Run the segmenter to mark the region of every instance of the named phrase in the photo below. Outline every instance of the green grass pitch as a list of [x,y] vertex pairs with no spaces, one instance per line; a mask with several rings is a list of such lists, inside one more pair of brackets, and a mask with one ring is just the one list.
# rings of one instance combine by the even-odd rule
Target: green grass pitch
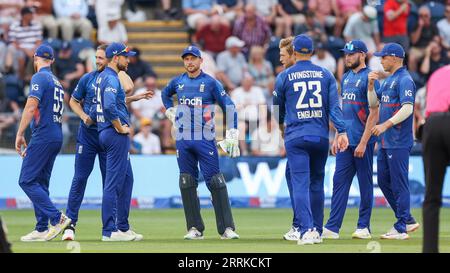
[[[236,228],[242,239],[236,240],[220,240],[216,230],[213,209],[203,209],[202,213],[206,227],[204,240],[192,241],[186,241],[182,239],[185,232],[185,225],[183,211],[179,209],[157,210],[131,210],[130,222],[135,230],[144,235],[144,240],[139,242],[101,242],[101,219],[99,210],[81,210],[76,234],[77,243],[61,242],[61,235],[50,242],[21,243],[19,237],[31,231],[35,222],[33,210],[20,210],[0,211],[0,214],[6,223],[9,231],[8,238],[12,244],[14,252],[54,252],[67,253],[74,251],[85,253],[90,252],[160,252],[164,253],[181,252],[244,252],[248,253],[271,252],[341,252],[364,253],[374,252],[391,253],[421,252],[422,236],[422,228],[411,234],[411,239],[404,241],[388,241],[379,239],[379,235],[385,232],[391,227],[395,220],[392,210],[385,208],[375,208],[372,215],[372,232],[375,237],[371,240],[359,240],[351,239],[351,234],[354,230],[357,221],[358,209],[348,209],[340,235],[341,240],[326,240],[323,244],[310,246],[298,246],[295,242],[283,241],[282,236],[290,226],[291,210],[287,209],[233,209]],[[443,208],[441,212],[440,239],[440,252],[450,252],[450,208]],[[413,209],[413,216],[421,223],[422,213],[420,209]],[[325,219],[329,214],[329,208],[325,212]]]

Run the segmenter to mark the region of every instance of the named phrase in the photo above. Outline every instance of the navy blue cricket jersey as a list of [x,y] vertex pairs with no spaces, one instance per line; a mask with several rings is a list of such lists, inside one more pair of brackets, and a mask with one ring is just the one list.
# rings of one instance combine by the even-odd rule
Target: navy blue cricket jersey
[[98,130],[99,132],[109,127],[113,127],[112,122],[114,120],[119,119],[122,124],[130,125],[130,119],[128,110],[126,106],[126,94],[120,83],[117,72],[107,66],[104,71],[98,76],[96,84],[97,88],[96,93],[96,102],[95,100],[97,118],[96,118]]
[[[96,82],[97,78],[100,73],[99,71],[92,71],[82,76],[77,85],[71,97],[78,102],[83,103],[83,111],[87,114],[91,116],[95,111],[95,107],[96,92],[95,94],[96,86]],[[83,127],[90,129],[97,130],[97,126],[96,123],[92,124],[93,125],[87,126],[82,120],[79,124]],[[97,120],[93,119],[94,122]]]
[[[363,135],[369,113],[369,108],[367,95],[368,81],[368,74],[372,71],[366,67],[355,73],[351,69],[344,74],[341,84],[342,89],[341,93],[342,97],[342,107],[343,115],[349,141],[349,145],[356,146],[358,145]],[[380,86],[378,81],[374,81],[374,85],[375,91],[378,92]],[[372,136],[367,143],[373,143],[376,141],[376,137]]]
[[50,67],[42,67],[37,74],[34,74],[30,83],[30,90],[29,97],[33,97],[39,100],[39,104],[31,123],[32,135],[32,142],[36,144],[55,142],[62,142],[62,138],[63,138],[61,125],[62,121],[62,115],[64,108],[64,91],[62,86],[56,77],[52,73]]
[[176,94],[178,99],[177,118],[180,124],[179,130],[190,126],[191,132],[207,130],[214,132],[214,127],[215,103],[217,102],[226,115],[228,128],[237,128],[237,114],[234,104],[224,89],[221,83],[202,71],[196,78],[191,78],[185,73],[173,78],[164,89],[162,92],[162,98],[164,105],[167,109],[174,106],[172,96]]
[[342,111],[339,105],[338,95],[335,77],[326,69],[313,64],[309,61],[298,61],[297,63],[280,74],[276,81],[273,100],[274,106],[279,106],[279,123],[286,121],[285,142],[288,142],[293,139],[304,136],[319,136],[328,139],[329,135],[329,117],[330,117],[339,133],[346,132],[345,124],[342,117]]
[[[395,73],[387,78],[383,83],[377,95],[380,102],[380,114],[379,123],[381,124],[391,118],[399,111],[403,104],[410,104],[414,105],[415,101],[416,86],[405,66],[398,69]],[[381,135],[381,140],[382,148],[390,149],[411,148],[413,144],[413,135],[412,131],[413,121],[413,115],[410,115],[407,119],[389,129]]]

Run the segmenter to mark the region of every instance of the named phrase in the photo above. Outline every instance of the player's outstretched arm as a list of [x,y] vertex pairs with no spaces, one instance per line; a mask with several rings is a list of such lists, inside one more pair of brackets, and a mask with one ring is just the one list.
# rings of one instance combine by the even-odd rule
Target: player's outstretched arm
[[144,99],[148,99],[147,100],[153,97],[154,93],[154,91],[152,90],[147,90],[143,93],[129,96],[126,97],[126,104],[128,104],[132,102],[137,101]]

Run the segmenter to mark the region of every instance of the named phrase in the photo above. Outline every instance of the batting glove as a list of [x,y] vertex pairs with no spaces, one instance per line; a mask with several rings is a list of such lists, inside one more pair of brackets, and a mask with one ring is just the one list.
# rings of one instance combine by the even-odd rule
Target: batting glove
[[230,129],[226,131],[226,136],[225,140],[223,140],[217,143],[221,149],[225,152],[232,158],[234,158],[240,156],[239,141],[238,139],[239,135],[239,131],[236,129]]

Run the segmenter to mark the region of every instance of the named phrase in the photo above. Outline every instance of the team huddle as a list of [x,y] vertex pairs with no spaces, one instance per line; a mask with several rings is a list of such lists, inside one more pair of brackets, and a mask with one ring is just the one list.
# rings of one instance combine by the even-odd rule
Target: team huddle
[[[386,234],[380,236],[384,239],[407,239],[419,226],[410,213],[408,174],[409,152],[413,144],[412,119],[415,90],[414,82],[403,65],[404,51],[399,44],[388,44],[374,55],[381,57],[383,68],[391,75],[379,85],[380,75],[365,66],[367,47],[362,41],[356,40],[348,42],[343,49],[348,72],[343,77],[340,96],[334,76],[326,69],[311,63],[310,59],[314,51],[313,42],[306,34],[280,41],[280,60],[286,69],[277,76],[273,98],[273,115],[278,121],[285,143],[287,157],[286,178],[294,214],[291,228],[283,237],[303,245],[322,243],[322,239],[338,239],[353,178],[357,174],[361,196],[359,218],[353,238],[371,239],[370,221],[373,203],[373,160],[375,143],[379,140],[378,159],[378,184],[398,220]],[[62,240],[74,240],[77,221],[88,178],[94,166],[95,158],[98,154],[103,186],[102,209],[102,241],[140,241],[144,236],[133,231],[128,221],[133,184],[133,173],[129,153],[130,117],[127,106],[130,102],[153,97],[153,90],[137,95],[126,95],[133,89],[132,82],[126,74],[129,56],[135,55],[124,44],[114,43],[97,47],[96,58],[97,70],[83,75],[70,99],[70,107],[81,119],[77,140],[74,175],[65,214],[57,210],[49,197],[49,182],[53,165],[62,144],[62,119],[64,90],[49,68],[54,60],[52,47],[44,45],[39,46],[34,55],[35,74],[30,82],[30,92],[16,138],[16,150],[24,158],[18,183],[33,203],[37,222],[34,230],[20,239],[24,241],[50,241],[62,233]],[[166,110],[165,114],[176,130],[176,153],[179,170],[179,184],[184,210],[187,233],[183,239],[203,239],[204,227],[197,190],[200,170],[211,194],[220,239],[238,239],[229,200],[225,178],[220,170],[218,146],[232,158],[240,155],[236,108],[221,83],[201,70],[202,58],[200,50],[194,46],[187,46],[181,55],[186,72],[172,79],[162,91],[162,100]],[[333,191],[329,221],[324,226],[324,182],[325,166],[329,151],[329,120],[337,131],[331,150],[336,157],[336,169],[333,181]],[[217,103],[225,114],[227,123],[226,138],[216,143],[214,119],[214,107]],[[23,133],[31,122],[32,137],[28,147]],[[176,106],[173,101],[175,94],[178,100]],[[343,99],[340,107],[339,96]]]

